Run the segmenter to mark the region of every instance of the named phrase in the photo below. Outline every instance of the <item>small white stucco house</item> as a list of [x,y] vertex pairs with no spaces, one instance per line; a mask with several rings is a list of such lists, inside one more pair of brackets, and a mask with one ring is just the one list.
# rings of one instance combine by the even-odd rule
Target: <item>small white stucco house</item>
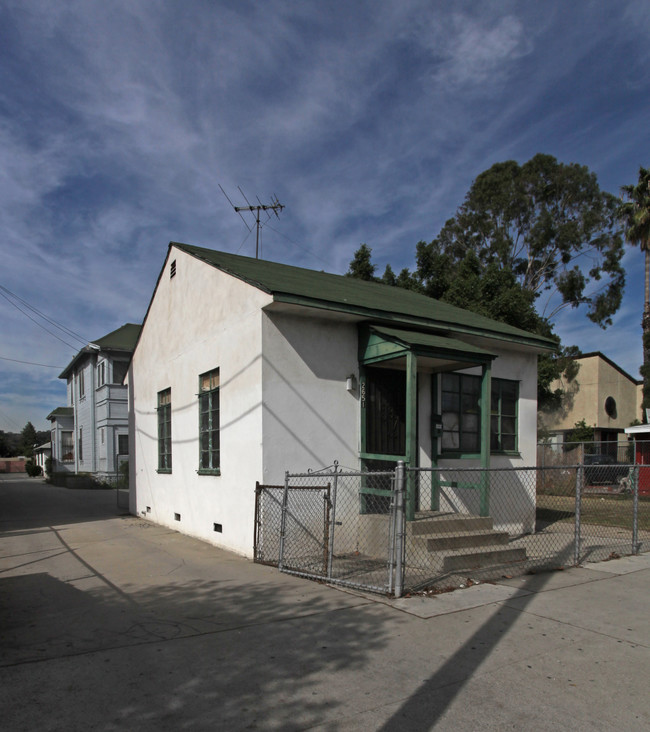
[[[399,458],[414,466],[534,466],[536,462],[537,355],[554,347],[549,340],[407,290],[171,242],[129,366],[131,512],[251,557],[253,549],[255,483],[282,484],[285,471],[299,472],[331,465],[335,459],[344,467],[357,469],[392,466]],[[530,530],[535,508],[534,488],[522,489],[528,513],[521,530]],[[430,508],[425,496],[409,496],[410,511]]]

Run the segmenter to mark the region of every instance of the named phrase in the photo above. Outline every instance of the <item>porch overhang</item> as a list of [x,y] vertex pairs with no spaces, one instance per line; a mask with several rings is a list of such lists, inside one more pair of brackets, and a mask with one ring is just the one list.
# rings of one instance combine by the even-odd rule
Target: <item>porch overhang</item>
[[[480,461],[482,467],[488,468],[490,460],[491,373],[492,363],[497,356],[476,345],[439,334],[401,329],[378,325],[365,325],[359,329],[359,360],[362,383],[362,421],[361,458],[380,460],[403,459],[407,465],[416,466],[418,461],[418,375],[424,367],[433,373],[466,369],[477,366],[481,368],[481,383],[479,403],[480,415]],[[386,455],[367,450],[366,399],[366,367],[383,367],[405,371],[405,436],[404,453],[400,455]],[[415,494],[416,489],[413,473],[408,474],[405,509],[407,521],[412,521],[415,516],[416,501]],[[489,508],[489,485],[483,477],[478,486],[480,497],[480,516],[487,516]]]
[[359,340],[359,360],[361,364],[368,365],[383,361],[399,359],[410,353],[418,357],[443,361],[445,369],[489,363],[497,356],[477,346],[447,336],[373,325],[361,329]]

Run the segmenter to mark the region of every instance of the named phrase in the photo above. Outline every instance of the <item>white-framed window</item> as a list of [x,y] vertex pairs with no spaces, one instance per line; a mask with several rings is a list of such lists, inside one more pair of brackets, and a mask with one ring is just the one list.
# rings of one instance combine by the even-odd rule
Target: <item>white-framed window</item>
[[74,462],[74,448],[73,431],[61,431],[61,462],[68,463]]

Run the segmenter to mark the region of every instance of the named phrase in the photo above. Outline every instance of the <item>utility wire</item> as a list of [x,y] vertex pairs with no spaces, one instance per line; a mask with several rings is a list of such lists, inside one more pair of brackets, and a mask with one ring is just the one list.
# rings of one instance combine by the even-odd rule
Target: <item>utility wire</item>
[[47,328],[40,323],[28,313],[26,312],[14,302],[2,291],[0,291],[0,295],[3,297],[12,305],[27,317],[39,327],[66,345],[74,350],[78,350],[78,346],[73,345],[64,340]]
[[[70,336],[79,341],[82,345],[86,345],[87,340],[72,330],[60,324],[43,313],[19,296],[14,293],[4,286],[0,284],[0,294],[19,310],[29,317],[29,315],[22,310],[6,296],[8,295],[21,303],[30,310],[44,320],[57,328],[66,335]],[[58,338],[59,337],[49,331],[48,332]],[[67,343],[65,345],[71,345]],[[41,328],[40,324],[37,323]]]
[[10,361],[13,362],[23,364],[39,366],[56,369],[62,369],[65,367],[60,366],[48,365],[40,363],[33,362],[15,359],[0,356],[0,360]]
[[239,253],[251,234],[252,233],[252,229],[249,229],[249,233],[245,236],[242,242],[237,250],[236,254],[240,254]]
[[292,244],[310,255],[324,264],[329,267],[330,263],[320,257],[307,247],[300,244],[272,226],[271,226],[268,221],[264,224],[277,234],[281,236],[285,239]]
[[7,422],[11,424],[20,432],[22,429],[15,421],[5,413],[0,410],[0,416],[4,418]]

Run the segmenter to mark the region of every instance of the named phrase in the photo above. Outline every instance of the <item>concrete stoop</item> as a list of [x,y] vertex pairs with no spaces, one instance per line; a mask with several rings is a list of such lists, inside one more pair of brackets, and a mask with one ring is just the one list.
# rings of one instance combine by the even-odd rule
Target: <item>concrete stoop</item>
[[527,557],[525,547],[508,547],[509,533],[494,530],[492,518],[488,517],[431,512],[417,514],[415,522],[407,522],[406,536],[407,546],[407,556],[423,556],[430,555],[432,561],[442,565],[442,570],[446,572],[466,571],[502,564],[525,561]]

